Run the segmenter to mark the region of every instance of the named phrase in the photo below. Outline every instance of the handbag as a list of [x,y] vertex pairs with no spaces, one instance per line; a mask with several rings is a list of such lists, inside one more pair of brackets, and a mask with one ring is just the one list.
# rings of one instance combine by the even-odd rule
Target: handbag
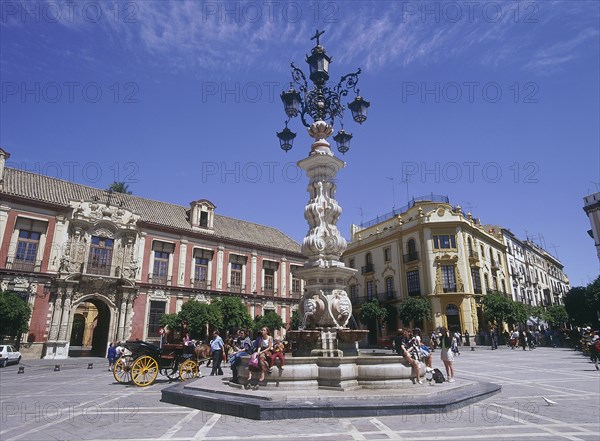
[[250,358],[249,363],[248,363],[250,367],[257,368],[259,367],[258,353],[253,353]]

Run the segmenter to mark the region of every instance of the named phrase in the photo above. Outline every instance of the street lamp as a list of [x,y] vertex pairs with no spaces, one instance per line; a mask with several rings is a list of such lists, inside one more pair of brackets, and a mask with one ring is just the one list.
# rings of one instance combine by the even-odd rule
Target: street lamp
[[[305,127],[310,128],[311,124],[306,118],[307,114],[315,121],[325,121],[331,128],[336,117],[342,118],[345,107],[340,101],[352,90],[356,95],[355,99],[346,106],[352,111],[353,120],[360,124],[367,120],[367,110],[371,104],[359,95],[359,89],[356,88],[361,70],[342,76],[337,85],[326,85],[329,78],[329,66],[332,59],[328,56],[324,47],[320,45],[320,37],[325,31],[317,32],[310,40],[316,39],[316,45],[311,51],[310,56],[306,56],[306,61],[309,66],[310,73],[309,78],[314,86],[309,86],[303,71],[291,63],[293,81],[287,91],[283,91],[280,96],[288,119],[285,127],[281,132],[277,132],[281,148],[286,152],[291,149],[296,134],[287,127],[287,122],[299,115]],[[344,132],[343,127],[334,137],[339,151],[344,154],[349,150],[349,144],[353,134]]]
[[[307,189],[310,198],[304,210],[305,218],[309,226],[308,232],[302,243],[301,250],[306,259],[304,265],[294,271],[294,276],[304,280],[306,285],[299,307],[302,326],[306,328],[301,333],[310,332],[310,356],[341,356],[344,352],[337,347],[339,342],[347,342],[347,326],[352,314],[352,303],[346,292],[349,279],[356,273],[356,269],[346,267],[340,257],[348,245],[336,226],[342,210],[335,198],[337,186],[336,174],[347,165],[334,155],[327,140],[334,132],[334,122],[338,117],[341,121],[347,108],[352,112],[354,121],[361,123],[367,120],[367,110],[370,104],[360,96],[357,86],[361,70],[342,76],[337,84],[328,84],[331,58],[319,41],[323,32],[317,31],[312,38],[316,43],[306,61],[309,66],[309,76],[291,63],[292,84],[280,95],[287,118],[286,127],[276,135],[284,152],[290,151],[295,134],[288,129],[287,123],[298,115],[313,141],[308,157],[297,162],[298,167],[306,172],[309,181]],[[349,149],[352,134],[345,131],[340,123],[340,130],[333,138],[340,153],[345,154]],[[351,91],[355,96],[355,100],[346,105],[342,103]],[[313,339],[314,331],[319,331],[317,339]]]

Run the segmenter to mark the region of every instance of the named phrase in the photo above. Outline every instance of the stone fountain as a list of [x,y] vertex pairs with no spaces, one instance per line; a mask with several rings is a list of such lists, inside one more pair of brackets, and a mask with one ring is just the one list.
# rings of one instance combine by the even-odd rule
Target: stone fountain
[[[307,259],[302,268],[294,271],[294,276],[305,280],[305,290],[299,306],[302,322],[299,330],[288,332],[287,337],[293,344],[293,354],[287,354],[284,369],[275,366],[262,383],[247,380],[249,357],[243,357],[238,369],[240,384],[234,384],[222,377],[207,377],[162,389],[162,401],[244,418],[265,419],[391,415],[438,412],[458,407],[498,392],[501,386],[464,380],[440,388],[418,385],[411,381],[411,368],[402,356],[382,354],[366,355],[358,352],[356,343],[363,340],[370,331],[349,329],[347,325],[352,313],[352,304],[345,290],[348,280],[357,270],[345,267],[340,258],[347,245],[336,226],[342,210],[335,198],[335,177],[346,164],[332,154],[327,138],[332,134],[334,117],[341,117],[344,109],[339,100],[352,89],[358,94],[349,106],[357,123],[365,122],[368,103],[361,98],[355,88],[360,71],[343,76],[337,86],[327,87],[329,58],[319,43],[320,32],[316,31],[316,44],[307,60],[311,69],[310,78],[315,86],[310,91],[304,74],[292,64],[293,78],[304,98],[292,87],[281,95],[287,115],[291,118],[300,115],[313,141],[308,157],[298,162],[298,166],[305,171],[309,179],[308,190],[310,197],[304,212],[309,228],[301,249]],[[284,151],[289,150],[295,134],[288,129],[277,134]],[[348,151],[347,143],[351,137],[342,130],[334,137],[341,152]],[[314,119],[312,125],[305,122],[306,113]],[[420,364],[420,376],[425,374],[425,366]]]

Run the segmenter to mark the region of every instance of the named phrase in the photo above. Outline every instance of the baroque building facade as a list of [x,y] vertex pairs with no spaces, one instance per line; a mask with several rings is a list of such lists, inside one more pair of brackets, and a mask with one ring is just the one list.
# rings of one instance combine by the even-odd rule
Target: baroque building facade
[[432,308],[433,321],[429,323],[415,323],[428,332],[441,326],[460,332],[468,331],[471,335],[488,326],[483,317],[482,300],[484,295],[493,291],[502,293],[508,298],[533,306],[564,305],[564,297],[571,287],[561,261],[530,240],[520,241],[510,230],[491,225],[484,225],[469,213],[464,213],[460,206],[453,207],[446,196],[431,196],[413,199],[408,206],[379,217],[360,226],[351,225],[351,241],[343,257],[346,265],[359,270],[349,283],[348,291],[359,316],[361,305],[375,298],[391,312],[384,327],[390,335],[401,325],[395,311],[401,301],[412,296],[421,296],[429,298]]
[[66,358],[75,346],[89,346],[93,354],[104,355],[108,342],[137,338],[150,341],[159,339],[159,320],[164,313],[177,313],[184,303],[192,299],[209,302],[222,296],[238,296],[244,301],[252,318],[271,310],[279,314],[285,323],[289,323],[303,291],[303,281],[293,276],[292,271],[305,263],[299,244],[277,229],[215,214],[215,205],[204,199],[191,202],[189,207],[145,199],[137,196],[111,192],[4,166],[9,154],[0,148],[0,282],[2,289],[17,292],[33,306],[29,332],[24,336],[21,350],[25,357]]
[[[353,303],[359,310],[362,304],[375,298],[393,311],[400,301],[412,296],[421,296],[429,298],[432,308],[433,321],[429,323],[417,323],[427,332],[442,326],[461,332],[468,331],[472,336],[483,325],[482,296],[491,290],[503,292],[509,295],[510,283],[505,254],[506,247],[500,231],[485,228],[470,213],[464,214],[460,206],[453,207],[446,196],[433,196],[414,199],[409,206],[365,224],[351,227],[351,241],[344,255],[345,264],[359,270],[350,281],[348,289]],[[396,314],[392,313],[385,326],[391,335],[401,325]]]
[[507,258],[511,283],[511,294],[513,300],[533,306],[546,307],[556,305],[564,305],[564,297],[570,289],[570,282],[564,271],[564,266],[558,259],[530,240],[520,241],[509,229],[501,229],[507,249]]

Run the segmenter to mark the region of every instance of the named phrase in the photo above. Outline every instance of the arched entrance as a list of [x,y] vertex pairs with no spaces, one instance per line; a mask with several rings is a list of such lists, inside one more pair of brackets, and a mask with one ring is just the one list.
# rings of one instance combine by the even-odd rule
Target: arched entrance
[[445,311],[447,324],[448,329],[452,332],[461,332],[460,330],[462,329],[460,319],[459,310],[457,306],[453,304],[448,304]]
[[84,356],[104,356],[107,348],[110,323],[111,316],[109,307],[101,300],[94,298],[90,298],[78,304],[75,311],[71,332],[69,352],[69,357]]

